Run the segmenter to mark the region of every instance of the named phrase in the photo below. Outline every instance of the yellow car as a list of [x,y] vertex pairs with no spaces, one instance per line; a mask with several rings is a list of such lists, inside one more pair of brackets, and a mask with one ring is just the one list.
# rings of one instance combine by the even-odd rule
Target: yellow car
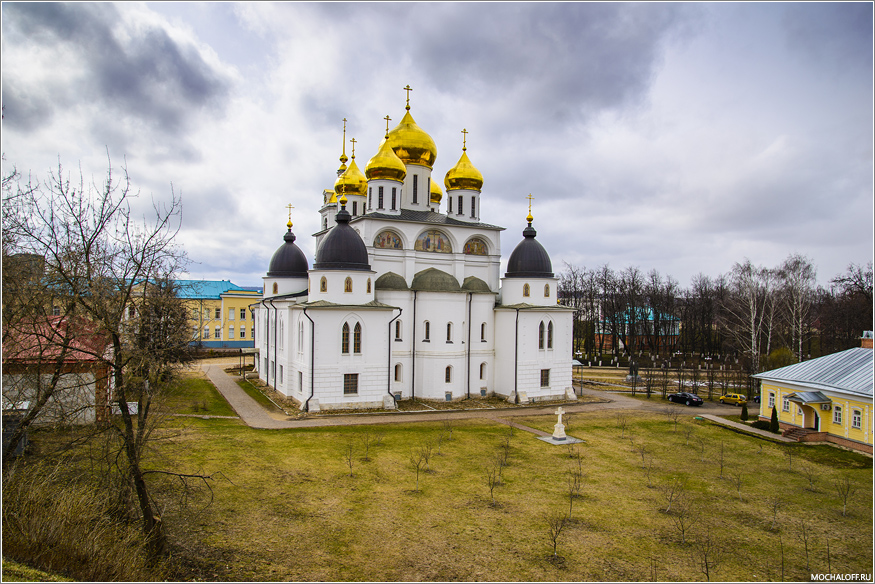
[[729,404],[733,404],[739,406],[747,402],[746,396],[741,394],[736,394],[728,394],[722,395],[719,399],[720,403]]

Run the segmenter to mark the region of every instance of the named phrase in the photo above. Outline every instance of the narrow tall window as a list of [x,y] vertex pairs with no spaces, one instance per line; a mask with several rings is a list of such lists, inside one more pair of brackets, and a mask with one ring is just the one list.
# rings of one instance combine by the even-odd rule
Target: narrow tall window
[[235,311],[233,308],[229,308],[229,320],[234,320],[235,318]]
[[553,346],[553,323],[549,321],[547,331],[547,348],[552,350]]
[[351,277],[347,277],[345,280],[344,287],[344,292],[347,293],[351,293],[352,291],[352,286],[353,286]]
[[429,342],[430,338],[430,325],[429,321],[425,321],[424,324],[424,340]]
[[366,291],[369,295],[371,292],[371,280],[372,279],[368,278],[366,287]]
[[217,339],[221,339],[222,337],[222,328],[217,326],[216,328],[215,326],[215,338]]
[[371,211],[373,209],[372,200],[372,187],[369,187],[368,192],[368,207]]
[[773,392],[769,392],[768,403],[768,407],[772,409],[775,405],[775,393]]
[[486,341],[486,323],[482,323],[481,326],[481,341],[484,342]]
[[215,311],[215,319],[219,320],[220,318],[221,320],[221,308],[216,308]]
[[445,382],[450,384],[452,375],[452,370],[451,366],[447,366],[445,370]]
[[246,331],[245,326],[241,326],[240,329],[240,337],[241,339],[246,338]]
[[401,322],[396,320],[395,325],[395,340],[400,341],[401,339]]
[[475,197],[472,197],[471,202],[471,218],[475,218]]
[[550,289],[549,284],[545,284],[544,291],[544,296],[545,298],[549,298],[550,294]]
[[210,337],[209,331],[209,327],[204,327],[203,335],[203,339],[209,339]]
[[383,210],[384,206],[384,187],[379,185],[378,190],[378,208],[379,210]]
[[453,208],[452,201],[453,201],[451,196],[449,196],[448,199],[448,214],[452,214],[453,210]]
[[353,211],[352,210],[352,215],[355,216],[358,214],[357,211],[357,201],[353,201],[352,207]]
[[323,276],[320,281],[320,292],[327,292],[327,281],[326,277]]
[[458,214],[461,215],[464,213],[463,206],[463,196],[459,194],[458,199]]
[[539,335],[538,337],[539,349],[544,349],[544,337],[545,329],[543,321],[542,321],[539,326]]
[[448,323],[447,326],[447,331],[446,340],[448,343],[452,342],[452,323]]
[[348,323],[344,323],[342,330],[341,353],[344,354],[349,354],[349,345],[350,329]]
[[246,320],[246,310],[245,308],[241,308],[240,311],[240,320]]
[[232,325],[233,326],[229,326],[228,336],[229,340],[234,339],[234,326]]
[[396,210],[397,200],[397,196],[396,191],[398,190],[394,187],[392,188],[391,201],[391,210]]
[[360,323],[356,323],[353,334],[353,354],[361,354],[361,348],[362,332]]
[[394,370],[394,379],[397,383],[402,381],[402,368],[401,364],[396,364]]
[[485,362],[480,364],[480,380],[484,380],[486,376],[486,369],[487,365]]
[[278,283],[274,282],[272,288],[273,295],[274,294],[278,294]]
[[525,297],[529,297],[530,295],[530,287],[528,283],[525,283],[523,289],[523,296]]
[[412,203],[416,204],[418,201],[418,175],[413,174],[413,179]]

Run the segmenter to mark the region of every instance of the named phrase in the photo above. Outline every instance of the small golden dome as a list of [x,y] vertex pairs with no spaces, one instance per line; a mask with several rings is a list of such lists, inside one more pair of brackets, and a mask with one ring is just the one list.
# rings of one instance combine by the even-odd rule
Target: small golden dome
[[444,183],[447,191],[453,190],[464,189],[481,191],[483,183],[483,176],[471,163],[463,147],[463,152],[457,164],[447,172]]
[[365,176],[359,169],[353,157],[348,168],[337,180],[334,185],[335,195],[332,197],[331,202],[336,202],[338,196],[366,196],[367,192],[367,180]]
[[381,179],[395,180],[402,183],[407,173],[406,167],[399,157],[395,153],[390,146],[388,142],[384,139],[377,153],[368,162],[365,169],[365,175],[368,180]]
[[436,145],[432,138],[417,125],[408,110],[398,125],[388,133],[388,137],[384,139],[400,159],[406,164],[418,164],[432,169],[437,155]]
[[443,196],[443,194],[437,181],[431,180],[430,197],[431,203],[440,204]]

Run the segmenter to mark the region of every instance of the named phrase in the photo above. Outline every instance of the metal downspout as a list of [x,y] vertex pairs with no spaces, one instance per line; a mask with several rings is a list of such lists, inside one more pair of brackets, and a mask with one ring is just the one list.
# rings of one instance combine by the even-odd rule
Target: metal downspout
[[393,322],[402,316],[401,315],[404,310],[399,307],[399,314],[390,320],[388,326],[388,334],[387,341],[388,351],[387,388],[387,392],[394,400],[394,396],[391,391],[391,385],[393,377],[392,364],[392,349],[393,345],[391,328]]
[[277,326],[278,316],[278,312],[275,306],[272,298],[268,299],[274,311],[275,319],[273,333],[275,338],[274,347],[273,378],[274,376],[274,390],[279,391],[277,385],[277,358],[278,336],[278,330]]
[[311,391],[309,396],[302,407],[303,411],[308,412],[309,408],[308,404],[314,395],[315,389],[314,381],[315,349],[315,323],[311,317],[307,313],[307,307],[303,306],[303,315],[311,322],[311,334],[310,369],[310,377]]
[[466,355],[467,365],[467,399],[470,399],[470,393],[471,379],[470,375],[471,371],[471,328],[472,324],[471,322],[472,300],[473,293],[469,292],[468,295],[468,323]]
[[415,398],[415,374],[416,352],[416,305],[417,291],[414,289],[413,308],[413,326],[412,351],[411,374],[411,395],[410,393],[411,400]]
[[519,404],[518,391],[518,332],[519,308],[516,308],[515,335],[514,367],[514,402],[512,403]]

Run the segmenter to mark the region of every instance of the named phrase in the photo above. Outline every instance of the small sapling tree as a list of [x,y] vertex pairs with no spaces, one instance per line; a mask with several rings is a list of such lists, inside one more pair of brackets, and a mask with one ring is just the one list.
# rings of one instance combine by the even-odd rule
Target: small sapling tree
[[349,476],[352,477],[353,475],[353,469],[355,457],[355,446],[354,441],[350,440],[346,442],[343,452],[343,457],[349,469]]
[[415,473],[416,482],[414,492],[419,492],[419,477],[425,465],[426,457],[425,448],[421,446],[412,450],[409,459],[411,466]]
[[670,516],[672,522],[680,535],[682,545],[687,545],[686,538],[690,529],[698,520],[698,515],[694,510],[692,501],[685,500],[675,505],[675,511]]
[[777,528],[778,520],[778,513],[780,509],[785,505],[781,497],[777,495],[775,495],[770,498],[768,502],[770,511],[773,516],[773,520],[771,525],[769,529],[773,531]]
[[685,485],[679,477],[674,477],[662,485],[660,490],[668,506],[664,509],[664,513],[671,513],[672,505],[677,503],[685,496]]
[[847,509],[848,501],[851,496],[856,490],[849,477],[846,476],[841,479],[834,480],[834,488],[839,497],[839,498],[843,505],[842,516],[847,516]]
[[545,523],[547,524],[549,536],[552,543],[553,551],[551,560],[555,562],[559,561],[559,557],[557,551],[558,540],[568,521],[568,515],[556,513],[545,516]]

